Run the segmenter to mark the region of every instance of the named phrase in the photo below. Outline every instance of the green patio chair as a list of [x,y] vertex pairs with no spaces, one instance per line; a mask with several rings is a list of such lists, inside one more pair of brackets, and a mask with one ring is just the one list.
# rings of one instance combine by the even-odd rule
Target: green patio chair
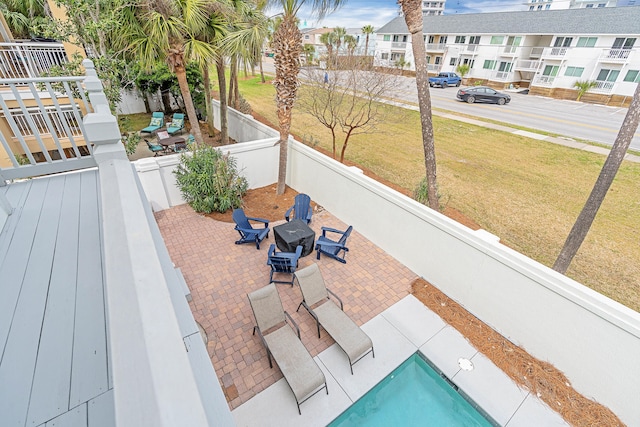
[[184,114],[180,113],[174,113],[171,122],[167,123],[167,131],[170,135],[174,135],[178,133],[182,133],[184,129]]
[[155,132],[164,126],[164,114],[161,112],[154,112],[150,121],[149,125],[140,131],[140,133],[147,133],[151,134]]

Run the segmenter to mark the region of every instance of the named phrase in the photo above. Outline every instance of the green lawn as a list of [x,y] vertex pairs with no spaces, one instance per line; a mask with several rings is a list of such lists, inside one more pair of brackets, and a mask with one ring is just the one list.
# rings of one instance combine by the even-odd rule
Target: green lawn
[[[443,202],[467,215],[488,231],[499,236],[504,244],[548,266],[552,265],[604,162],[603,156],[434,116],[438,182]],[[624,162],[588,236],[568,271],[570,277],[640,312],[640,164]],[[345,158],[371,170],[382,178],[412,191],[425,173],[418,112],[390,107],[392,111],[387,122],[374,134],[355,136],[351,139]],[[241,92],[255,111],[273,123],[277,123],[275,112],[275,92],[272,85],[260,83],[257,77],[240,82]],[[331,150],[330,133],[311,117],[294,109],[292,133],[307,141],[315,141],[324,149]]]

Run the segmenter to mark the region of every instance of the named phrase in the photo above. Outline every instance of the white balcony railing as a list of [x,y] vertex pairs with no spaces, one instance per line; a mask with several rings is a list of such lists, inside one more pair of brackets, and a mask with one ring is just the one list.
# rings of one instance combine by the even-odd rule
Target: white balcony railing
[[517,71],[531,71],[535,72],[536,71],[541,67],[542,63],[542,61],[536,60],[519,60],[514,64],[514,69]]
[[549,76],[544,75],[536,77],[535,82],[536,83],[542,85],[550,85],[554,82],[555,76]]
[[569,48],[565,47],[548,47],[550,48],[545,48],[542,54],[543,57],[561,57],[565,56]]
[[441,68],[441,64],[427,64],[427,67],[428,71],[439,71]]
[[596,81],[596,86],[591,90],[594,91],[603,93],[607,93],[611,92],[615,84],[615,82],[603,81]]
[[[88,144],[83,121],[83,115],[92,110],[82,84],[85,77],[66,77],[23,79],[0,79],[0,85],[8,89],[5,96],[0,98],[0,121],[5,122],[9,132],[0,133],[0,158],[9,163],[9,167],[5,164],[3,168],[3,178],[8,179],[21,178],[95,166],[95,162],[92,158],[92,145]],[[18,107],[9,107],[9,93],[16,102]]]
[[432,52],[446,51],[446,44],[442,43],[427,43],[426,46],[426,50]]
[[503,71],[496,71],[494,74],[494,78],[498,80],[504,80],[508,79],[511,74],[511,72]]
[[476,44],[470,44],[466,46],[466,51],[469,52],[476,52],[478,49],[478,45]]
[[405,49],[407,44],[406,42],[392,42],[392,49]]
[[503,54],[512,55],[516,54],[518,49],[518,46],[505,46],[503,50]]
[[604,49],[601,53],[599,57],[599,61],[610,62],[623,62],[627,61],[632,50],[630,49]]
[[48,72],[50,68],[68,62],[67,56],[62,43],[0,43],[0,78],[10,79],[29,78],[37,78]]
[[543,55],[544,51],[544,48],[542,47],[534,47],[533,49],[532,47],[530,54],[528,55],[532,58],[539,58]]

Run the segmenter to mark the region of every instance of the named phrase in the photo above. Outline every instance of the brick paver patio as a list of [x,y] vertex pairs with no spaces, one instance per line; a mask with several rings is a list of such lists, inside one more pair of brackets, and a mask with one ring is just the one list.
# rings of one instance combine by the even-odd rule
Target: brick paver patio
[[[219,222],[195,213],[187,204],[156,213],[156,218],[175,267],[180,267],[192,293],[191,308],[197,321],[206,331],[208,338],[208,351],[231,408],[236,408],[283,377],[276,365],[270,370],[266,352],[257,335],[252,335],[254,320],[247,298],[248,293],[268,284],[270,268],[265,264],[270,243],[275,243],[272,231],[262,243],[259,251],[251,244],[235,245],[238,236],[233,223]],[[415,274],[362,236],[355,228],[348,241],[347,265],[323,256],[318,262],[314,253],[300,260],[299,268],[317,262],[328,287],[340,296],[344,303],[346,313],[360,326],[408,294]],[[303,308],[296,314],[296,309],[302,298],[298,287],[280,283],[278,289],[283,305],[300,327],[303,343],[313,357],[334,343],[323,329],[318,339],[314,320]],[[321,225],[344,230],[348,226],[326,211],[315,213],[311,225],[319,236]],[[271,228],[281,222],[271,222]]]

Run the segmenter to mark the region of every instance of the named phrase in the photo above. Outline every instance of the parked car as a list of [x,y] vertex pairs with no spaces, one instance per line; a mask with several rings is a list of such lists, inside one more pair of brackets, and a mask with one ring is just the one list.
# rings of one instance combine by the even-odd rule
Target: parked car
[[489,87],[481,86],[477,86],[475,87],[470,87],[458,90],[457,94],[457,98],[471,104],[475,102],[488,102],[495,103],[502,105],[509,103],[512,98],[507,94],[499,92]]
[[442,72],[438,74],[438,76],[429,78],[429,83],[430,87],[439,86],[442,88],[449,86],[454,86],[458,87],[461,83],[461,78],[456,73],[450,72]]

